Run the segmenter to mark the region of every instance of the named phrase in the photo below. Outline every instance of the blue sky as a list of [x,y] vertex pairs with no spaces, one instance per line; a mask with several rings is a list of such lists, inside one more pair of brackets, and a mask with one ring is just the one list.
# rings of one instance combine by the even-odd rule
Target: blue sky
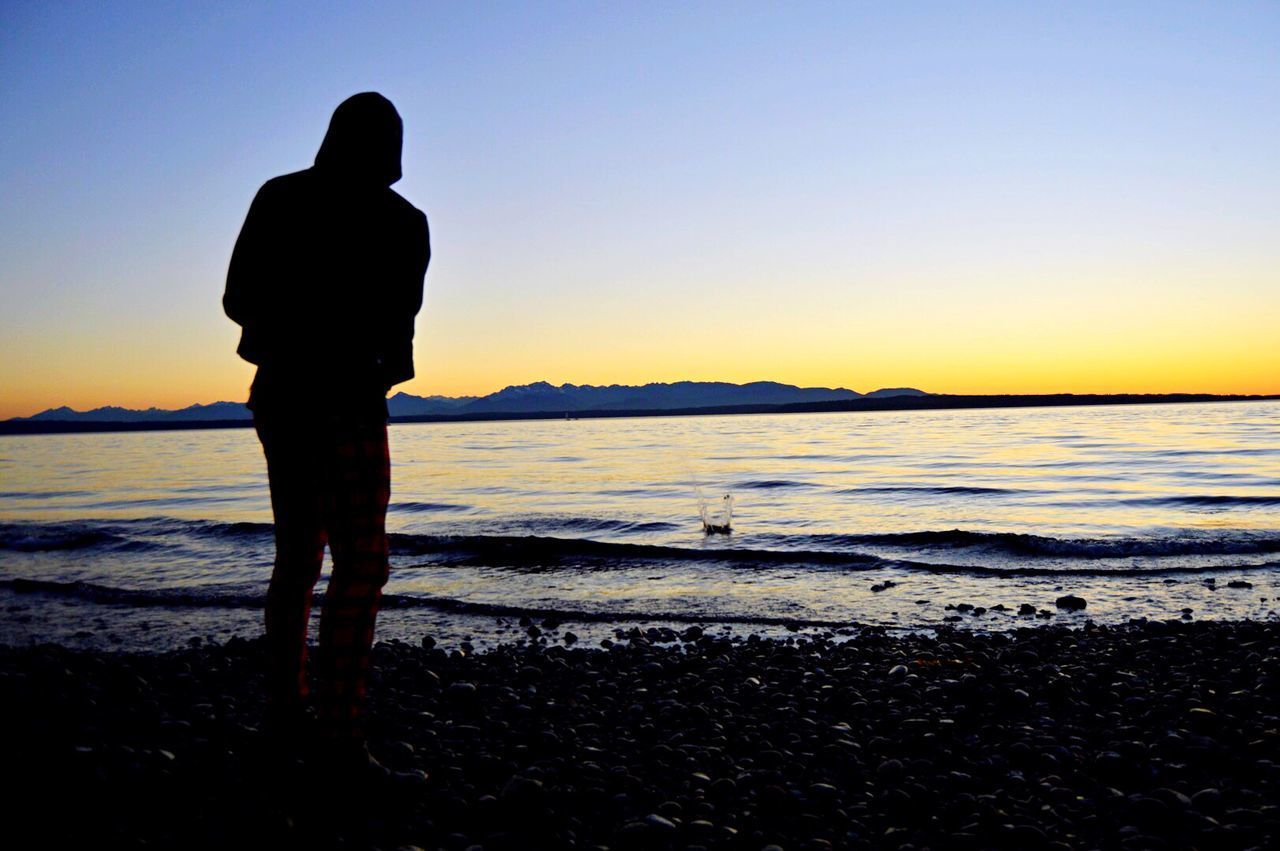
[[235,331],[217,305],[229,250],[254,190],[268,177],[309,166],[335,104],[356,91],[379,90],[395,101],[406,122],[405,177],[396,188],[430,215],[435,246],[411,392],[484,392],[535,379],[599,383],[695,378],[873,386],[909,383],[958,392],[1156,389],[1279,391],[1280,352],[1261,318],[1280,309],[1280,57],[1280,5],[1272,3],[508,4],[8,3],[0,21],[0,416],[61,404],[176,404],[242,397],[250,372],[234,359]]

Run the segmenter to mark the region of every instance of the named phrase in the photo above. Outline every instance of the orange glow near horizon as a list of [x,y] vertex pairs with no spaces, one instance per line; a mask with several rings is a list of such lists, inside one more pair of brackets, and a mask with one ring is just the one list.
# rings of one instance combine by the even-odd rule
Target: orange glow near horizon
[[[394,389],[420,395],[485,395],[508,385],[544,380],[556,384],[638,384],[687,380],[744,382],[770,380],[806,386],[844,387],[865,393],[882,387],[910,386],[937,393],[969,394],[1036,393],[1204,393],[1269,395],[1280,393],[1280,349],[1269,320],[1280,313],[1280,299],[1260,296],[1253,305],[1214,305],[1197,298],[1181,304],[1167,296],[1158,310],[1112,297],[1110,313],[1094,306],[1108,302],[1100,296],[1075,309],[1043,299],[1036,306],[1014,305],[1003,310],[923,297],[915,306],[838,304],[828,312],[794,300],[785,319],[750,301],[715,310],[709,304],[678,313],[663,309],[643,318],[602,304],[597,317],[572,316],[521,332],[519,311],[471,319],[428,306],[418,324],[417,378]],[[254,367],[235,358],[236,328],[215,313],[193,326],[198,333],[147,329],[146,323],[104,331],[85,326],[69,347],[63,339],[17,334],[0,342],[0,417],[26,416],[64,404],[80,411],[101,406],[180,408],[195,403],[244,400]]]

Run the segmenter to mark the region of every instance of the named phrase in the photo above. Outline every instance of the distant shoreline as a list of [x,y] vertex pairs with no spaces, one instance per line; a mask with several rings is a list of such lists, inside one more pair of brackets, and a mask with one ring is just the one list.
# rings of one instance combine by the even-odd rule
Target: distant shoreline
[[[1007,408],[1276,401],[1279,395],[1151,394],[1061,394],[989,395],[952,395],[902,396],[769,405],[765,404],[658,409],[521,412],[494,412],[452,415],[442,414],[391,417],[390,424],[469,422],[574,419],[809,413],[987,409]],[[0,435],[22,435],[246,428],[253,426],[250,419],[210,420],[111,422],[88,422],[57,420],[0,422]]]

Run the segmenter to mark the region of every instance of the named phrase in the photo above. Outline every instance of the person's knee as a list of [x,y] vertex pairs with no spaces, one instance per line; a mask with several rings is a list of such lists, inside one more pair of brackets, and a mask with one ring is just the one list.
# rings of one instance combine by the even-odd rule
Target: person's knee
[[308,589],[314,586],[320,575],[323,561],[323,548],[278,548],[271,580],[271,588],[288,589]]
[[344,573],[347,581],[370,588],[380,590],[387,582],[389,578],[389,562],[385,556],[368,556],[352,561]]
[[333,574],[330,580],[330,588],[335,585],[359,588],[362,594],[380,591],[389,579],[389,561],[385,552],[373,551],[346,552],[339,550],[334,552]]

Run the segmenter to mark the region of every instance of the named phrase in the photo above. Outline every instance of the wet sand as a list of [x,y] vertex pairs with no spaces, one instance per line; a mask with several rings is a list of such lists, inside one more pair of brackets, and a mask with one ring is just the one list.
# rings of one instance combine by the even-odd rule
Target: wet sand
[[388,765],[426,770],[429,780],[357,805],[299,775],[273,769],[259,731],[261,643],[239,639],[156,654],[71,650],[55,646],[0,647],[0,688],[10,713],[13,825],[24,822],[47,848],[87,842],[108,847],[585,848],[638,849],[1011,848],[1265,848],[1280,835],[1280,624],[1164,621],[1113,626],[1045,626],[992,635],[946,628],[935,634],[890,635],[876,629],[765,640],[635,629],[608,648],[572,643],[564,627],[537,623],[533,642],[469,654],[397,642],[378,645],[370,699],[371,749]]

